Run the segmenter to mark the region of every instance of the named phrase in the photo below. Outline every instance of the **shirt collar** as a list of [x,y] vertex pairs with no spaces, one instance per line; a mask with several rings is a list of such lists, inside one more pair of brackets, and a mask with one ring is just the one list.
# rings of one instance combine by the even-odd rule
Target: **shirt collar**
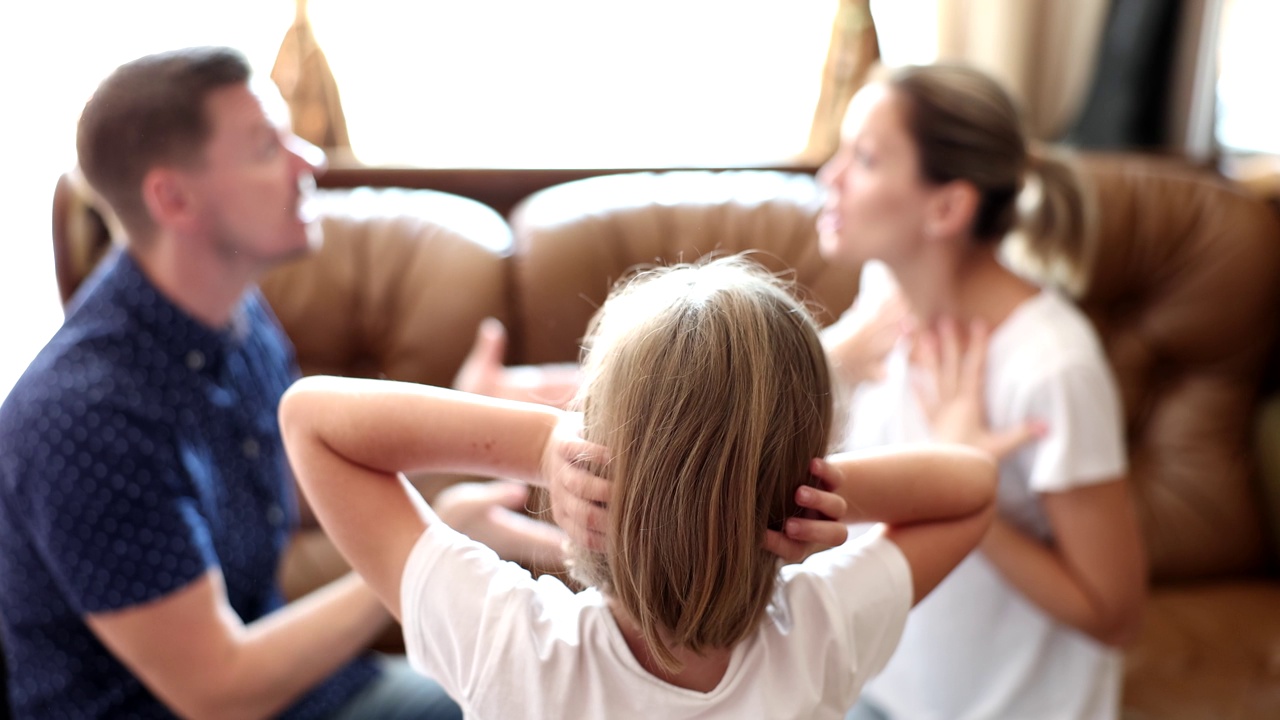
[[158,289],[142,270],[133,256],[126,249],[118,252],[117,287],[120,304],[134,321],[151,334],[167,353],[191,370],[203,374],[216,374],[228,356],[243,344],[247,326],[247,294],[237,306],[228,325],[222,328],[212,328],[189,314]]

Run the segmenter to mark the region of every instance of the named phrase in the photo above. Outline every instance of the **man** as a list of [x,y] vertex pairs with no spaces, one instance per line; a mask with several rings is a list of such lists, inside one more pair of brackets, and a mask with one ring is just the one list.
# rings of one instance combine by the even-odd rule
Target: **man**
[[459,717],[459,710],[434,682],[413,674],[404,663],[364,655],[364,650],[391,618],[358,576],[350,575],[285,606],[275,576],[292,525],[310,519],[294,494],[277,427],[276,404],[296,373],[291,348],[253,284],[266,270],[308,251],[316,240],[305,199],[323,155],[290,133],[280,97],[252,89],[248,64],[235,50],[203,47],[146,57],[117,68],[85,106],[76,144],[84,176],[115,212],[128,237],[124,251],[112,254],[79,295],[62,328],[34,361],[0,410],[0,612],[15,717],[288,717],[292,718]]

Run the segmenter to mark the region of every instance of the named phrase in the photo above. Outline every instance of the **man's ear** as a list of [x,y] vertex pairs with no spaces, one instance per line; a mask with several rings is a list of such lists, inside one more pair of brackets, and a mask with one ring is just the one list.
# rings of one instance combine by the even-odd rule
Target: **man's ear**
[[166,167],[154,167],[144,175],[141,188],[142,199],[152,220],[158,228],[168,228],[184,234],[192,228],[197,219],[196,195],[190,190],[188,179],[177,169]]
[[973,183],[966,180],[954,180],[938,187],[931,203],[926,223],[928,238],[947,238],[968,235],[972,230],[981,199],[981,194]]

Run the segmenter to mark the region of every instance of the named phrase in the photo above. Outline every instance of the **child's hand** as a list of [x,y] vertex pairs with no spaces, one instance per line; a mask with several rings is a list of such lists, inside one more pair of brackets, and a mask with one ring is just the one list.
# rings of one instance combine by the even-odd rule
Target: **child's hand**
[[795,496],[797,504],[809,511],[800,516],[790,518],[786,521],[783,532],[766,529],[765,548],[789,563],[801,562],[813,553],[839,546],[847,540],[848,532],[846,524],[841,520],[847,513],[847,504],[841,496],[828,490],[806,485],[797,488]]
[[575,544],[591,550],[602,551],[605,547],[605,530],[608,523],[607,506],[612,486],[603,474],[608,461],[608,454],[606,448],[584,440],[580,435],[581,413],[565,413],[549,439],[543,455],[542,476],[549,490],[553,518]]
[[964,444],[987,452],[998,460],[1029,441],[1043,436],[1045,429],[1041,423],[1033,421],[999,431],[990,428],[985,415],[984,380],[988,334],[985,323],[977,319],[971,323],[967,340],[962,343],[952,319],[941,319],[936,328],[918,335],[915,359],[922,373],[913,375],[914,390],[927,416],[935,440]]

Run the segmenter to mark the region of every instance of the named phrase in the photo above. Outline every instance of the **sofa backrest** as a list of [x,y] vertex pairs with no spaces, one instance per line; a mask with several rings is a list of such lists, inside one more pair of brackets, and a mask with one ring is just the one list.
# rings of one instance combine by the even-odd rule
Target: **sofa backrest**
[[[1176,163],[1135,156],[1108,155],[1082,158],[1082,171],[1098,200],[1098,252],[1092,282],[1080,302],[1098,328],[1114,366],[1123,396],[1134,486],[1157,581],[1263,570],[1266,546],[1251,443],[1259,380],[1276,334],[1280,284],[1280,230],[1271,209],[1215,176]],[[530,197],[513,211],[512,315],[523,330],[521,360],[533,362],[573,360],[588,319],[614,281],[634,264],[695,258],[707,252],[758,248],[775,269],[789,267],[830,319],[848,306],[856,293],[856,272],[829,268],[818,255],[815,225],[819,196],[812,177],[771,173],[667,172],[593,178],[550,188]]]
[[774,271],[794,270],[796,282],[807,292],[819,319],[829,323],[851,304],[857,290],[857,275],[829,267],[818,253],[815,223],[822,199],[811,175],[770,171],[675,171],[602,176],[558,185],[533,194],[513,210],[510,220],[516,240],[512,263],[512,315],[522,330],[517,347],[520,361],[533,363],[577,360],[578,344],[589,318],[606,297],[611,285],[636,265],[694,260],[706,254],[756,250],[756,259]]
[[[387,378],[448,386],[472,343],[479,322],[489,315],[506,321],[506,255],[510,252],[511,232],[504,219],[490,208],[469,198],[427,190],[357,188],[352,190],[320,190],[315,197],[325,239],[318,251],[272,271],[261,282],[262,290],[295,347],[302,372]],[[69,175],[62,177],[55,192],[54,243],[60,294],[66,303],[112,242],[107,224]]]
[[1262,570],[1268,558],[1263,506],[1256,483],[1257,464],[1252,445],[1260,384],[1280,327],[1280,220],[1269,206],[1217,175],[1172,161],[1136,156],[1098,154],[1081,160],[1099,202],[1098,251],[1090,285],[1080,302],[1101,333],[1123,394],[1133,479],[1156,579],[1190,579],[1225,573]]

